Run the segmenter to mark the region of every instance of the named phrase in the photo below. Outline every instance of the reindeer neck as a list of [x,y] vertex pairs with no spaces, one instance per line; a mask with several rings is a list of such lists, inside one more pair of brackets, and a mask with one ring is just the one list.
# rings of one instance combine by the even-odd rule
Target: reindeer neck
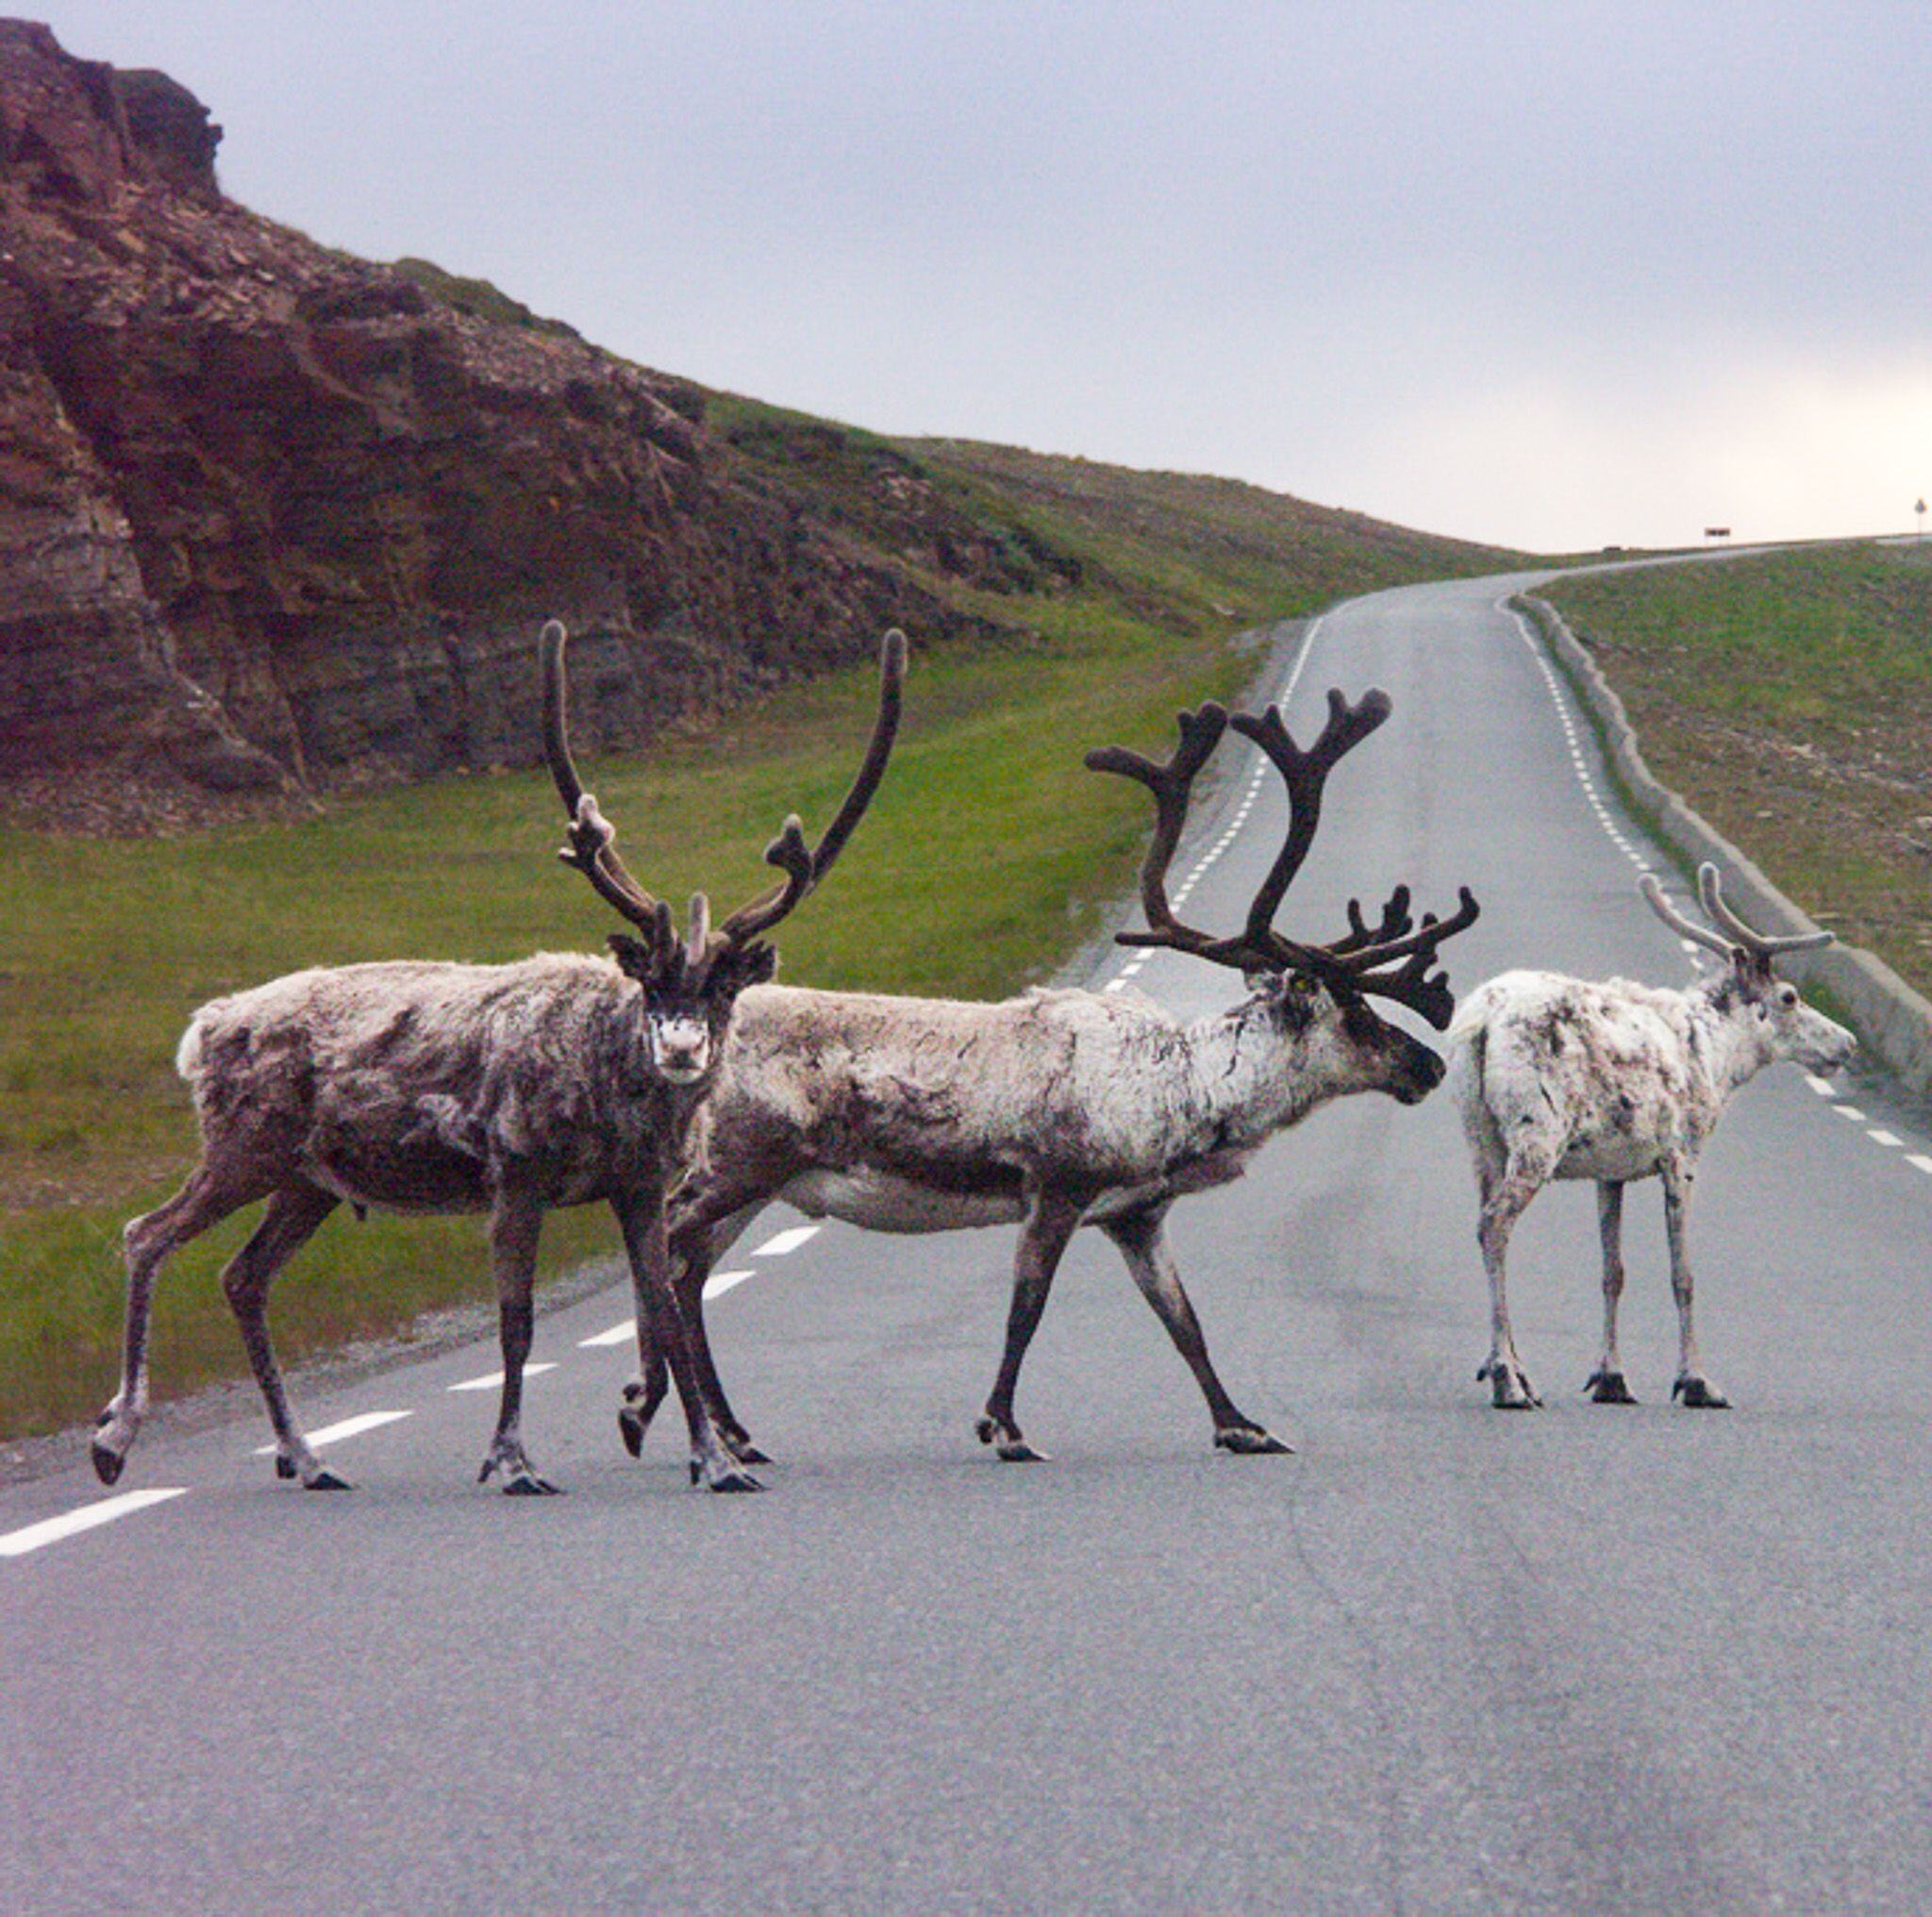
[[1196,1099],[1207,1120],[1229,1135],[1260,1139],[1291,1124],[1337,1089],[1318,1081],[1321,1075],[1307,1069],[1311,1033],[1286,1030],[1261,1006],[1250,1003],[1197,1020],[1185,1027]]
[[1701,980],[1685,992],[1695,1040],[1693,1051],[1719,1097],[1726,1097],[1755,1076],[1771,1059],[1771,1053],[1757,1036],[1753,1012],[1734,978],[1727,975]]

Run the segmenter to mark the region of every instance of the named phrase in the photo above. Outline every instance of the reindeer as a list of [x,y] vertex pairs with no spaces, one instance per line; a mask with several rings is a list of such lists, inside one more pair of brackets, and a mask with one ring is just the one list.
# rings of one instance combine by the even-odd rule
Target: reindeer
[[776,955],[764,938],[821,883],[875,793],[897,729],[905,637],[889,632],[882,648],[881,700],[870,745],[853,788],[815,849],[793,815],[764,855],[785,877],[711,930],[705,894],[692,898],[688,931],[630,875],[614,848],[615,832],[581,784],[568,747],[563,625],[550,621],[541,638],[546,758],[571,824],[562,858],[641,936],[612,935],[613,959],[553,953],[505,965],[393,962],[302,971],[203,1007],[192,1016],[175,1062],[192,1089],[204,1142],[204,1159],[178,1193],[125,1229],[128,1291],[121,1390],[98,1418],[91,1457],[103,1483],[117,1481],[148,1407],[147,1330],[153,1289],[166,1257],[241,1208],[266,1198],[266,1214],[222,1277],[275,1435],[275,1473],[314,1491],[347,1488],[309,1445],[292,1416],[267,1329],[266,1302],[275,1275],[341,1203],[403,1212],[487,1211],[505,1370],[497,1425],[478,1476],[518,1495],[556,1491],[531,1465],[520,1431],[523,1368],[532,1342],[532,1281],[542,1215],[553,1207],[607,1201],[622,1225],[638,1309],[676,1376],[689,1416],[693,1477],[716,1492],[758,1489],[720,1442],[693,1382],[666,1264],[665,1196],[695,1154],[701,1110],[717,1079],[733,1007],[742,990],[773,976]]
[[1802,1001],[1796,988],[1774,975],[1777,957],[1831,943],[1829,931],[1773,939],[1754,931],[1725,904],[1716,867],[1707,862],[1698,869],[1698,894],[1716,932],[1679,914],[1651,874],[1641,880],[1641,893],[1666,925],[1724,959],[1723,970],[1679,991],[1617,979],[1592,983],[1545,972],[1514,971],[1488,981],[1470,995],[1449,1032],[1456,1093],[1474,1163],[1480,1204],[1479,1241],[1491,1291],[1492,1343],[1477,1380],[1490,1382],[1495,1408],[1531,1410],[1541,1404],[1516,1353],[1507,1308],[1505,1260],[1514,1225],[1540,1189],[1552,1179],[1595,1179],[1603,1263],[1603,1355],[1584,1387],[1595,1403],[1634,1404],[1619,1354],[1616,1318],[1624,1282],[1620,1230],[1625,1183],[1655,1175],[1662,1179],[1673,1288],[1679,1319],[1680,1364],[1671,1395],[1691,1408],[1723,1409],[1730,1402],[1701,1367],[1693,1325],[1693,1278],[1686,1249],[1686,1224],[1699,1157],[1733,1093],[1767,1065],[1785,1058],[1821,1075],[1843,1066],[1856,1049],[1852,1034]]
[[[1088,766],[1144,783],[1156,801],[1156,830],[1140,876],[1149,930],[1118,935],[1124,944],[1175,949],[1246,974],[1250,994],[1235,1009],[1184,1025],[1141,993],[1043,989],[991,1005],[759,986],[742,997],[713,1115],[712,1153],[672,1201],[672,1265],[699,1381],[725,1442],[743,1464],[766,1461],[726,1405],[705,1338],[701,1291],[713,1263],[766,1204],[782,1197],[808,1214],[898,1233],[1021,1223],[1004,1357],[975,1430],[1003,1460],[1039,1459],[1013,1413],[1017,1378],[1061,1257],[1075,1228],[1091,1225],[1111,1239],[1206,1396],[1216,1446],[1233,1453],[1280,1453],[1290,1448],[1234,1404],[1217,1375],[1165,1238],[1166,1214],[1176,1198],[1237,1179],[1265,1142],[1331,1098],[1373,1089],[1412,1105],[1441,1081],[1442,1060],[1371,1009],[1371,996],[1396,1001],[1443,1027],[1454,1009],[1445,976],[1429,975],[1439,945],[1474,921],[1478,907],[1465,888],[1457,914],[1413,928],[1407,889],[1397,889],[1374,929],[1351,902],[1349,934],[1325,947],[1295,943],[1274,929],[1274,917],[1314,837],[1325,779],[1336,762],[1388,717],[1391,702],[1375,690],[1352,708],[1337,691],[1323,735],[1306,753],[1287,734],[1277,707],[1230,723],[1265,751],[1286,780],[1291,811],[1287,838],[1238,933],[1219,938],[1181,924],[1169,906],[1165,878],[1185,822],[1191,784],[1231,721],[1218,704],[1179,715],[1179,745],[1163,765],[1115,746],[1090,754]],[[625,1388],[620,1431],[634,1457],[666,1388],[665,1355],[650,1324],[640,1322],[642,1375]]]

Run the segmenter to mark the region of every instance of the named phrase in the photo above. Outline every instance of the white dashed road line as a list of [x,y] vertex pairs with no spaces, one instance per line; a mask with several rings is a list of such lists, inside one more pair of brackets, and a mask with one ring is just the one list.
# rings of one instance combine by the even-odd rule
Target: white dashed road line
[[[506,1380],[506,1373],[499,1371],[461,1381],[445,1388],[451,1392],[478,1392],[501,1388]],[[525,1379],[558,1369],[555,1361],[525,1362],[523,1373]]]
[[[320,1445],[341,1442],[414,1415],[411,1409],[400,1409],[358,1414],[319,1430],[306,1434],[311,1445]],[[255,1448],[254,1456],[272,1456],[277,1447],[273,1443]]]
[[[1605,801],[1586,758],[1578,724],[1563,692],[1559,676],[1530,622],[1506,599],[1495,601],[1495,608],[1509,615],[1542,675],[1564,733],[1574,769],[1591,807],[1607,834],[1641,875],[1655,870]],[[1869,1127],[1865,1135],[1881,1147],[1900,1148],[1904,1142],[1889,1130]],[[1866,1125],[1868,1114],[1847,1103],[1833,1106],[1837,1114],[1852,1123]],[[1806,1074],[1806,1082],[1821,1098],[1836,1097],[1835,1088],[1819,1076]],[[1907,1154],[1907,1162],[1932,1174],[1932,1159]],[[1684,950],[1702,965],[1702,955],[1695,942],[1683,940]]]
[[817,1234],[820,1227],[814,1224],[790,1228],[777,1234],[751,1254],[754,1258],[785,1256],[797,1249]]
[[186,1494],[186,1486],[136,1491],[101,1500],[0,1536],[0,1557],[18,1557],[92,1529],[142,1509]]

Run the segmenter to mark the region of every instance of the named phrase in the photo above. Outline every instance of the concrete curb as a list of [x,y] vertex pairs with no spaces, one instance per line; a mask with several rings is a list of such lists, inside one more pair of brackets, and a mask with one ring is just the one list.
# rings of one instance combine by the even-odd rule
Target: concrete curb
[[[1748,922],[1774,937],[1821,929],[1752,862],[1652,774],[1642,756],[1623,702],[1556,608],[1529,593],[1518,593],[1508,603],[1528,617],[1572,680],[1601,728],[1612,765],[1659,837],[1692,864],[1709,859],[1720,870],[1726,897]],[[1932,1098],[1932,1005],[1873,953],[1841,943],[1788,961],[1796,978],[1828,991],[1853,1025],[1862,1042],[1916,1093]]]

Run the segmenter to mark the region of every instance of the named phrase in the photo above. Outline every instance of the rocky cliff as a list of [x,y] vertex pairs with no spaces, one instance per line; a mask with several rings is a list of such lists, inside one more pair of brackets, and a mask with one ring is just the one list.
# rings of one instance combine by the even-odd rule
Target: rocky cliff
[[[499,318],[420,262],[385,268],[336,254],[224,198],[212,164],[221,128],[172,79],[73,59],[42,25],[0,21],[0,806],[17,815],[136,827],[256,799],[534,757],[534,635],[542,617],[558,613],[577,631],[585,742],[608,747],[780,679],[869,655],[888,623],[937,640],[973,625],[805,495],[788,495],[707,427],[702,393],[613,358],[515,308]],[[977,584],[1001,584],[1002,554],[981,549],[932,499],[938,524],[902,527],[904,546]],[[916,481],[881,474],[880,512],[919,518]]]

